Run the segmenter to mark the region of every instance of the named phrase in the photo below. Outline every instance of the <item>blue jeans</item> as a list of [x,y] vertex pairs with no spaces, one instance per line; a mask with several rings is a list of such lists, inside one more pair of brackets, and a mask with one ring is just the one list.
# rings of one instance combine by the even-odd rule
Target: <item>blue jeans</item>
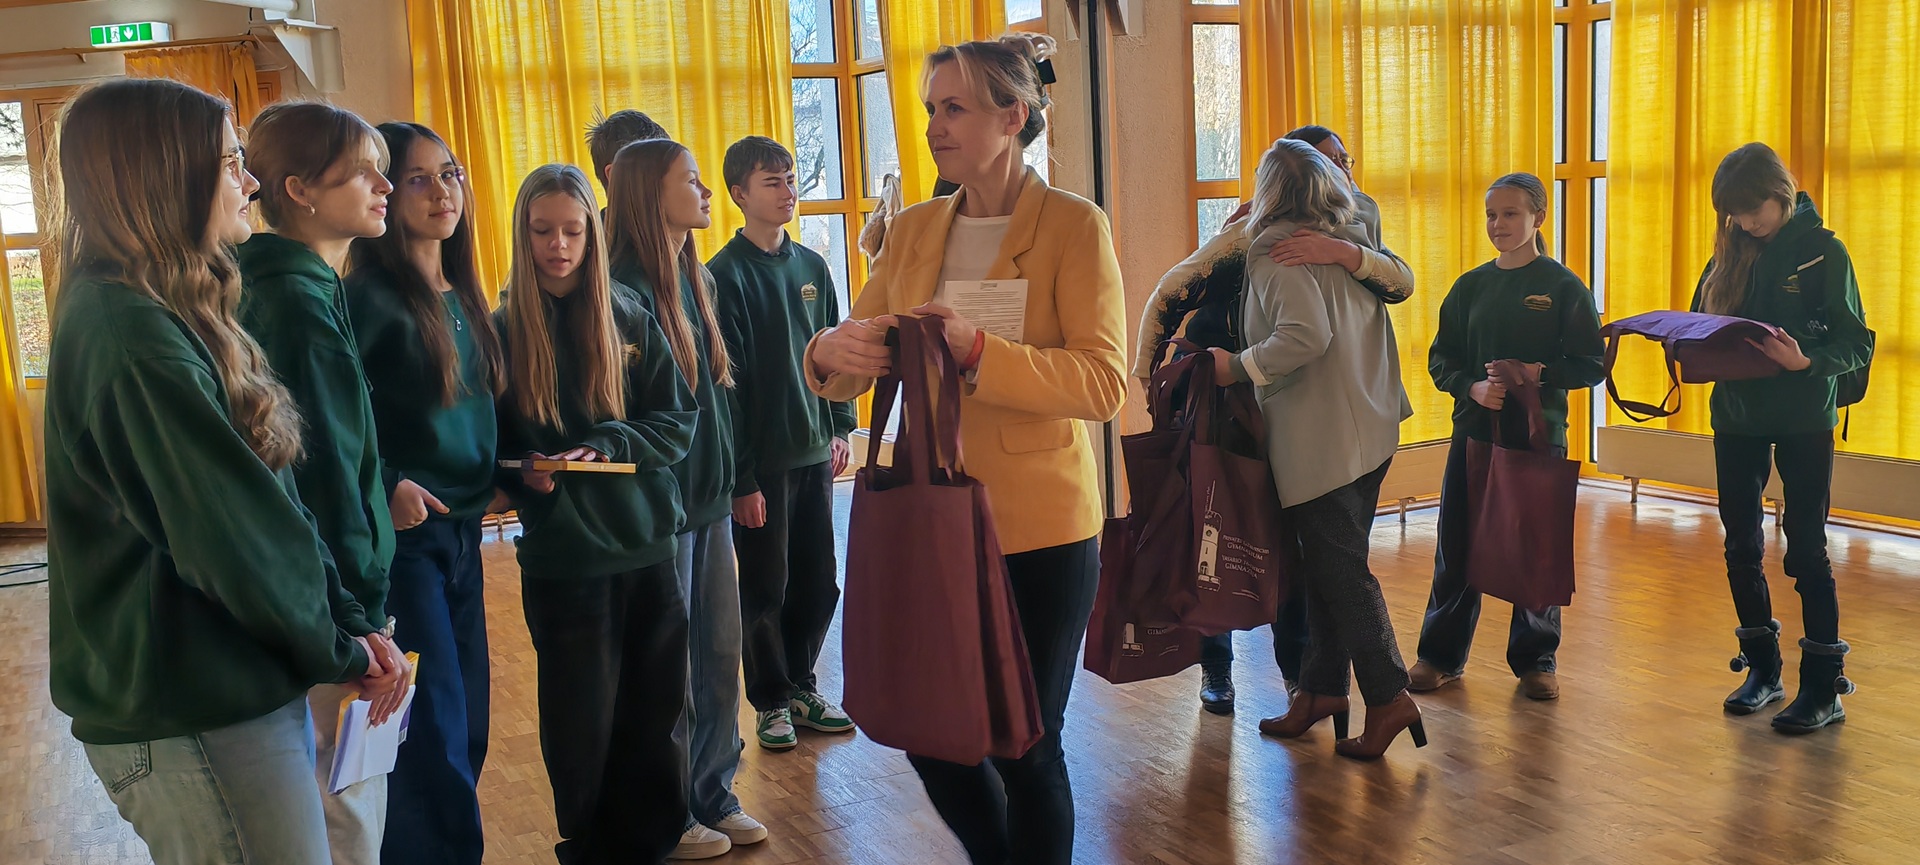
[[690,665],[687,710],[674,735],[688,744],[691,819],[710,826],[742,808],[731,788],[743,746],[738,729],[742,640],[741,613],[731,517],[727,517],[677,536],[676,572],[689,608],[689,640]]
[[122,815],[145,841],[155,865],[329,865],[329,848],[319,789],[314,780],[314,739],[305,695],[264,716],[195,735],[126,744],[84,746],[90,765]]
[[394,865],[480,865],[484,846],[476,785],[487,752],[490,709],[490,672],[485,619],[480,517],[456,520],[433,518],[418,527],[397,533],[387,608],[396,621],[395,641],[402,650],[420,654],[408,738],[399,751],[395,769],[388,777],[388,830],[382,844],[382,862]]

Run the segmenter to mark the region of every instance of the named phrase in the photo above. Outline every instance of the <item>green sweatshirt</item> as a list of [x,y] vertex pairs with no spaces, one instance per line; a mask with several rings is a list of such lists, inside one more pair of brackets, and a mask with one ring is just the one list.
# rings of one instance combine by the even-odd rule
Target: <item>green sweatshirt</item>
[[52,346],[45,423],[48,518],[50,687],[54,704],[73,718],[73,735],[85,743],[116,744],[190,735],[257,718],[298,698],[316,683],[349,681],[363,675],[369,661],[344,624],[365,621],[365,613],[342,586],[308,512],[299,503],[291,471],[272,471],[254,455],[228,418],[227,397],[209,351],[182,320],[140,292],[81,273],[70,275],[61,291]]
[[[1801,193],[1790,221],[1769,241],[1753,265],[1746,299],[1733,315],[1777,325],[1791,335],[1811,362],[1810,368],[1763,379],[1714,383],[1710,401],[1710,422],[1714,432],[1748,436],[1781,436],[1830,431],[1839,423],[1834,397],[1836,377],[1867,365],[1872,354],[1853,267],[1845,246],[1826,228],[1809,195]],[[1811,323],[1816,319],[1806,295],[1824,291],[1826,334],[1817,335]],[[1690,309],[1704,311],[1703,288],[1710,261],[1695,291]]]
[[468,519],[482,515],[493,497],[497,438],[495,411],[489,367],[455,293],[441,293],[445,320],[453,332],[461,386],[451,406],[437,396],[441,373],[422,341],[420,328],[402,298],[396,277],[381,267],[371,266],[357,268],[345,281],[348,310],[367,374],[385,469],[384,482],[389,492],[402,480],[410,480],[427,490],[450,510],[445,516],[429,510],[429,519]]
[[[562,430],[521,415],[510,391],[498,401],[500,452],[505,458],[521,458],[530,453],[554,455],[584,444],[614,461],[636,463],[637,474],[555,472],[553,492],[537,494],[520,483],[518,470],[502,470],[500,484],[512,497],[525,531],[516,541],[518,560],[526,576],[534,578],[592,577],[631,571],[672,559],[684,518],[672,466],[685,458],[695,433],[695,400],[673,361],[664,334],[631,290],[615,283],[613,304],[616,324],[626,345],[626,419],[594,422],[581,401],[579,388],[568,386],[578,379],[579,360],[564,337],[553,341]],[[567,333],[560,323],[578,297],[553,298],[542,293],[550,333]],[[511,359],[513,333],[507,309],[495,312],[496,325]]]
[[[1493,414],[1469,396],[1470,386],[1487,378],[1485,364],[1506,359],[1542,364],[1540,398],[1554,445],[1567,447],[1567,391],[1591,387],[1604,380],[1604,349],[1593,294],[1572,271],[1544,254],[1526,265],[1507,271],[1490,261],[1460,276],[1441,304],[1436,335],[1429,352],[1429,370],[1437,389],[1455,396],[1454,435],[1491,441]],[[1502,412],[1503,436],[1525,442],[1527,421],[1519,412]]]
[[744,496],[759,490],[756,472],[773,474],[829,461],[831,440],[848,437],[856,424],[853,404],[830,402],[813,395],[806,382],[802,358],[813,335],[840,322],[842,316],[830,271],[821,255],[784,237],[779,252],[767,254],[740,232],[707,263],[715,278],[722,321],[735,365],[734,416],[737,426],[734,496]]
[[[706,327],[697,310],[691,280],[683,276],[680,288],[681,306],[693,323],[692,330],[699,354],[698,380],[692,389],[698,406],[698,418],[691,449],[685,458],[674,466],[689,529],[704,527],[730,514],[736,483],[734,461],[734,428],[731,411],[731,398],[715,381],[712,375]],[[616,262],[613,267],[613,279],[630,287],[648,312],[657,318],[658,312],[653,289],[641,268],[633,264]]]
[[311,511],[337,567],[341,581],[366,611],[368,631],[386,626],[385,602],[395,541],[367,386],[337,273],[319,255],[302,243],[272,234],[257,234],[236,249],[244,285],[238,319],[260,345],[275,374],[291,393],[303,420],[303,453],[292,469],[302,503]]

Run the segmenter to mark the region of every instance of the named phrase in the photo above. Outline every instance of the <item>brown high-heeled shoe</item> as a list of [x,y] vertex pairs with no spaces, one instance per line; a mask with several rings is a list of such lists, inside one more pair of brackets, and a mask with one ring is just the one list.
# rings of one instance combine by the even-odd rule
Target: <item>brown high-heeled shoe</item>
[[1408,692],[1402,691],[1391,701],[1383,705],[1367,707],[1363,731],[1358,738],[1337,740],[1335,748],[1337,754],[1355,759],[1371,760],[1380,758],[1402,730],[1409,731],[1416,747],[1425,747],[1427,741],[1419,709]]
[[1302,690],[1295,696],[1286,715],[1264,719],[1259,724],[1260,733],[1281,738],[1295,738],[1304,734],[1321,719],[1329,717],[1333,718],[1336,739],[1345,739],[1349,728],[1350,704],[1348,697],[1316,694]]

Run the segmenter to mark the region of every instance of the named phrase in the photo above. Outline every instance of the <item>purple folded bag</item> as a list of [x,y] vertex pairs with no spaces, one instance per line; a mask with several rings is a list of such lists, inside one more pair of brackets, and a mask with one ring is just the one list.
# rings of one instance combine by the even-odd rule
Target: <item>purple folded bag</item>
[[[1632,421],[1641,422],[1678,413],[1680,406],[1679,384],[1767,378],[1781,374],[1785,369],[1748,342],[1781,335],[1782,331],[1774,325],[1743,318],[1687,311],[1657,310],[1610,322],[1600,329],[1607,342],[1605,355],[1606,385],[1610,398]],[[1662,343],[1672,386],[1658,405],[1626,400],[1619,396],[1613,374],[1619,338],[1633,333]]]

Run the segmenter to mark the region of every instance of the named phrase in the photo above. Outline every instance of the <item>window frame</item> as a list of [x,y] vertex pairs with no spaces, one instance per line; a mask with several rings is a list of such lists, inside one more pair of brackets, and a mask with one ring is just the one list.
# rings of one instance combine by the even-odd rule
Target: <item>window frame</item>
[[[1607,178],[1607,161],[1594,159],[1595,48],[1593,34],[1596,22],[1613,19],[1612,0],[1568,0],[1553,9],[1553,26],[1565,26],[1565,66],[1562,133],[1565,137],[1564,160],[1555,164],[1553,180],[1563,182],[1564,194],[1553,203],[1564,222],[1564,236],[1554,240],[1563,251],[1563,263],[1593,289],[1594,251],[1593,189],[1596,181]],[[1577,456],[1590,466],[1597,460],[1597,428],[1606,424],[1604,388],[1591,388],[1588,400],[1571,402],[1569,424],[1574,429],[1586,429],[1586,437],[1571,437]],[[1595,300],[1605,297],[1606,285],[1601,285]],[[1599,304],[1603,320],[1607,312],[1603,304]]]
[[[1197,249],[1203,238],[1198,216],[1200,202],[1207,199],[1230,198],[1241,201],[1241,182],[1239,178],[1198,180],[1196,106],[1192,87],[1190,83],[1181,90],[1186,130],[1183,144],[1188,192],[1184,218],[1189,228],[1189,238]],[[1184,3],[1182,32],[1180,40],[1183,66],[1188,70],[1190,82],[1194,76],[1193,36],[1197,25],[1223,25],[1240,26],[1241,11],[1239,5],[1201,4],[1188,0]],[[1244,101],[1246,84],[1243,70],[1242,97]],[[1241,175],[1247,174],[1247,166],[1241,165]]]
[[[33,190],[36,231],[29,233],[0,234],[0,259],[15,251],[35,251],[39,253],[45,300],[50,320],[58,284],[57,259],[53,248],[56,230],[49,221],[53,213],[50,164],[54,157],[52,137],[60,110],[78,90],[78,85],[0,90],[0,101],[21,103],[26,145],[28,171]],[[15,317],[10,279],[0,275],[0,287],[5,293],[0,298],[0,320],[4,321],[7,339],[12,341],[17,359],[23,356]],[[45,389],[45,375],[26,375],[23,370],[21,376],[28,390]]]
[[[879,197],[867,194],[866,147],[859,79],[864,75],[885,71],[884,54],[864,60],[858,59],[858,26],[855,19],[861,14],[861,0],[820,0],[833,3],[833,62],[792,62],[790,75],[795,82],[805,79],[833,80],[838,90],[841,173],[843,180],[840,198],[798,201],[792,231],[798,236],[801,217],[822,215],[839,216],[845,224],[847,286],[843,286],[850,303],[857,299],[870,269],[865,255],[859,253],[858,237],[869,215],[878,205]],[[879,0],[880,16],[886,16],[885,0]]]

